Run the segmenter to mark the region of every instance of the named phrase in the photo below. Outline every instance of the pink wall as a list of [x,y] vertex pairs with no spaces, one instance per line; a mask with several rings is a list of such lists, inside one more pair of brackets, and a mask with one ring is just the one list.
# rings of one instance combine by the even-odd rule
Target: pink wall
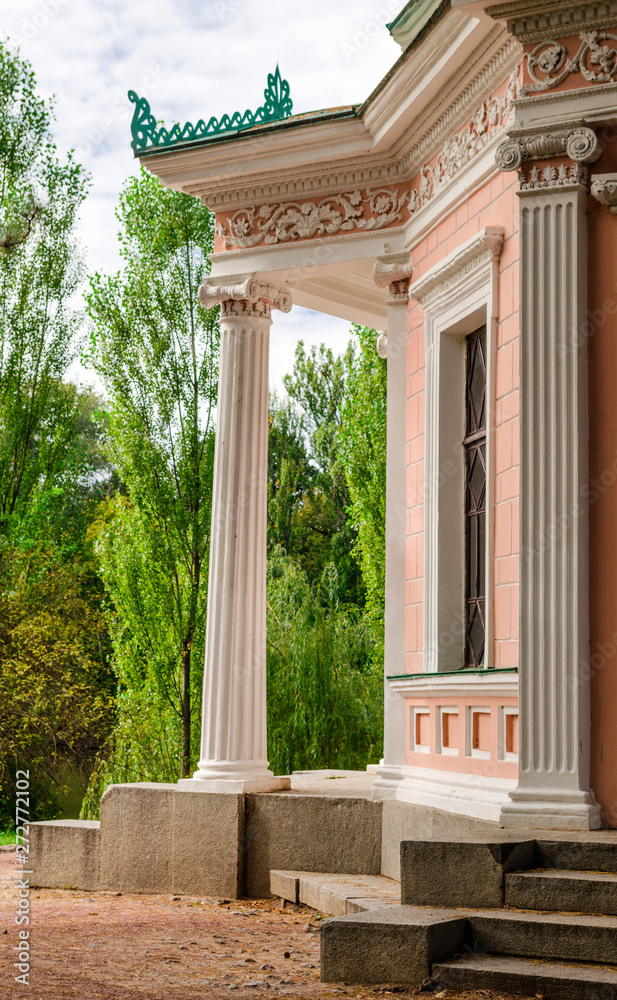
[[[516,174],[500,174],[469,198],[468,202],[443,220],[411,253],[414,264],[413,280],[417,280],[448,255],[486,226],[504,226],[505,236],[499,278],[499,311],[493,407],[495,434],[495,505],[494,568],[495,588],[493,602],[495,641],[488,661],[491,667],[509,668],[518,666],[518,530],[519,440],[518,261],[518,207]],[[407,349],[407,413],[406,417],[407,469],[406,612],[406,673],[418,673],[422,671],[424,480],[425,351],[424,346],[424,314],[421,306],[410,300]]]

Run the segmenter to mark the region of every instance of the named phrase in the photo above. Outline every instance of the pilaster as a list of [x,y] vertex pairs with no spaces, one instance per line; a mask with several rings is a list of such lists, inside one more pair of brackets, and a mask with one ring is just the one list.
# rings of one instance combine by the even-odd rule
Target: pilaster
[[[581,335],[587,309],[587,223],[588,163],[597,159],[599,145],[593,130],[577,122],[564,129],[535,129],[526,135],[515,128],[497,152],[497,163],[503,170],[520,168],[520,367],[521,476],[520,481],[520,760],[518,785],[501,811],[502,827],[591,830],[600,826],[600,813],[589,787],[590,729],[589,683],[579,672],[579,663],[589,661],[589,631],[588,510],[582,498],[588,475],[588,402],[586,338]],[[546,160],[528,169],[525,160]],[[552,163],[552,157],[568,157],[570,162]]]
[[406,763],[406,734],[405,703],[385,679],[389,675],[403,673],[405,653],[405,582],[406,504],[405,425],[407,371],[406,358],[408,293],[412,267],[410,254],[386,254],[376,260],[374,267],[374,279],[378,287],[389,290],[387,332],[381,333],[377,346],[378,353],[387,360],[387,438],[386,517],[384,726],[384,757],[373,786],[373,796],[377,798],[392,797],[401,778],[401,769]]

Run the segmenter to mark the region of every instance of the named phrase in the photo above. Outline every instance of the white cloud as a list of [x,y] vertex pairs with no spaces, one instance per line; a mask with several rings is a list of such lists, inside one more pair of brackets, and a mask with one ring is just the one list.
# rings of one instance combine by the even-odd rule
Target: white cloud
[[[23,56],[32,63],[42,95],[56,95],[55,136],[60,150],[74,149],[93,177],[92,189],[79,226],[90,269],[116,270],[118,263],[114,209],[124,179],[138,170],[130,146],[131,107],[126,96],[130,88],[147,97],[156,116],[170,124],[259,106],[268,74],[279,63],[283,76],[289,80],[296,113],[363,101],[400,54],[384,26],[404,6],[401,0],[263,0],[0,0],[0,33],[19,45]],[[296,308],[287,316],[274,315],[270,382],[280,388],[283,372],[290,370],[295,344],[302,336],[308,343],[324,340],[338,351],[348,342],[348,323]]]

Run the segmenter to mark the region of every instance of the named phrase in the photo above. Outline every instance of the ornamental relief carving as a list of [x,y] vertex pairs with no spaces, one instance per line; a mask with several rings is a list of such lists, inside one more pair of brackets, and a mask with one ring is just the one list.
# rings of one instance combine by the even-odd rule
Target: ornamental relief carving
[[582,44],[574,58],[570,59],[567,48],[563,43],[553,40],[541,42],[527,57],[528,69],[533,82],[522,87],[520,93],[522,97],[532,93],[545,92],[563,83],[571,74],[579,73],[590,83],[596,84],[617,82],[617,47],[606,44],[609,40],[617,43],[617,34],[595,30],[582,33],[579,37]]
[[383,188],[356,191],[326,198],[318,202],[290,203],[240,210],[226,220],[226,226],[221,221],[217,225],[217,235],[222,238],[226,249],[230,246],[241,248],[255,247],[262,242],[266,245],[305,239],[315,236],[332,235],[357,229],[368,231],[384,228],[394,222],[403,221],[403,210],[409,199],[409,192],[398,192]]
[[466,127],[448,140],[432,166],[426,165],[421,168],[419,187],[412,192],[409,207],[411,214],[419,210],[442,191],[471,160],[489,143],[495,132],[508,123],[513,107],[513,103],[520,93],[519,70],[517,67],[510,75],[505,96],[498,98],[492,97],[485,100]]
[[315,201],[282,203],[238,210],[232,216],[217,220],[216,233],[222,240],[225,248],[245,249],[350,232],[356,230],[368,232],[385,228],[396,222],[403,222],[442,192],[459,173],[509,121],[520,87],[519,79],[520,67],[510,73],[506,93],[501,97],[490,97],[483,102],[466,126],[447,141],[433,164],[425,164],[420,171],[419,186],[409,191],[393,190],[389,188],[359,189]]
[[542,171],[534,164],[528,175],[523,169],[519,173],[519,186],[521,191],[544,189],[576,185],[588,188],[588,168],[585,164],[575,163],[569,167],[562,163],[558,168],[553,165],[548,165]]

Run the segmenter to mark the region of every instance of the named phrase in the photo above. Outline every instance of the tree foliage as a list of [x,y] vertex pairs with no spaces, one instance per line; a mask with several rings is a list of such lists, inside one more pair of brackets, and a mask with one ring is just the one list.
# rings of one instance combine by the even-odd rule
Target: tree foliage
[[[283,378],[288,400],[280,403],[275,399],[271,405],[270,470],[270,547],[279,544],[296,557],[312,582],[318,580],[329,563],[336,564],[340,599],[362,606],[364,590],[358,563],[354,555],[355,531],[348,516],[349,493],[343,468],[339,459],[339,436],[346,396],[349,365],[353,352],[349,350],[338,358],[323,344],[311,347],[308,353],[301,340],[296,347],[293,372]],[[279,519],[284,509],[286,518]]]
[[37,97],[32,70],[13,52],[0,42],[0,533],[7,536],[12,520],[22,517],[33,494],[52,488],[64,463],[64,454],[72,431],[66,408],[71,408],[70,394],[59,385],[75,353],[79,319],[71,303],[82,275],[82,261],[74,236],[75,220],[89,181],[83,169],[70,156],[60,163],[50,132],[52,116],[50,105]]
[[0,824],[9,824],[14,815],[14,780],[16,767],[26,767],[31,771],[32,819],[52,818],[59,807],[68,765],[85,789],[93,759],[110,732],[114,718],[112,678],[107,668],[108,650],[107,632],[102,611],[84,592],[80,575],[73,564],[66,565],[55,561],[53,553],[41,549],[29,552],[13,569],[19,584],[13,591],[0,593]]
[[294,559],[278,548],[272,553],[268,565],[268,750],[270,765],[277,774],[287,774],[294,770],[326,768],[365,768],[367,763],[382,756],[383,718],[381,704],[382,672],[372,666],[373,637],[358,608],[340,603],[338,573],[333,563],[326,566],[320,578],[312,584]]
[[340,460],[344,472],[350,499],[348,513],[357,538],[355,550],[361,568],[366,594],[366,611],[379,641],[380,659],[383,648],[383,624],[385,589],[385,531],[387,428],[386,420],[387,374],[387,362],[378,356],[375,346],[377,335],[374,330],[355,326],[354,333],[360,350],[348,353],[347,391],[338,438]]
[[[127,499],[112,502],[104,515],[98,549],[102,574],[113,608],[111,625],[114,647],[114,666],[123,693],[119,702],[120,717],[137,704],[151,705],[181,726],[181,755],[176,764],[178,775],[189,775],[195,755],[195,722],[199,719],[214,444],[213,417],[217,391],[218,332],[216,311],[206,311],[198,304],[197,289],[208,271],[208,256],[213,244],[213,217],[194,198],[166,189],[144,170],[139,177],[127,180],[118,209],[123,268],[116,276],[94,275],[87,300],[92,329],[89,358],[104,383],[108,399],[104,420],[107,454],[118,470]],[[110,768],[126,754],[119,729]]]

